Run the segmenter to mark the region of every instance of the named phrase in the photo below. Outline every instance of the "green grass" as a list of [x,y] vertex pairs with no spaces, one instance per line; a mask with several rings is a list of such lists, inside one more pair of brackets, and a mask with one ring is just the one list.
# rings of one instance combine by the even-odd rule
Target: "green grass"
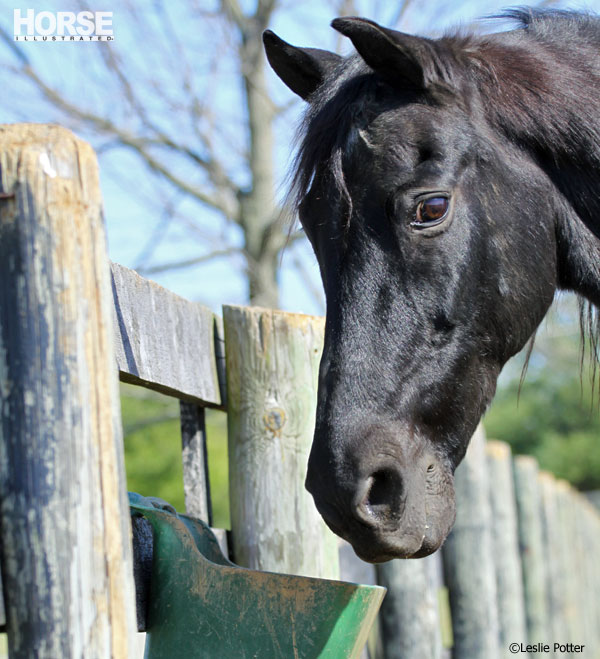
[[[185,510],[181,453],[181,439],[179,425],[179,401],[136,386],[121,384],[121,402],[124,433],[125,461],[128,490],[147,496],[159,497],[170,503],[179,511]],[[223,412],[207,410],[206,420],[209,473],[213,511],[213,527],[229,528],[228,474],[226,416]]]

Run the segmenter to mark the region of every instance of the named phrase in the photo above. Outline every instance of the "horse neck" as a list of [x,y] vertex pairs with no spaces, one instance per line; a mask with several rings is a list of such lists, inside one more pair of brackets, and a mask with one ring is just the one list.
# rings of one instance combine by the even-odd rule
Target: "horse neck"
[[478,85],[482,100],[494,99],[494,103],[484,103],[488,121],[512,143],[529,152],[532,158],[546,173],[556,190],[558,208],[557,235],[560,288],[576,291],[600,308],[600,136],[600,62],[598,56],[598,41],[600,37],[600,21],[586,24],[594,29],[576,35],[557,29],[552,35],[542,38],[532,34],[523,41],[522,33],[506,33],[487,43],[480,53],[487,63]]

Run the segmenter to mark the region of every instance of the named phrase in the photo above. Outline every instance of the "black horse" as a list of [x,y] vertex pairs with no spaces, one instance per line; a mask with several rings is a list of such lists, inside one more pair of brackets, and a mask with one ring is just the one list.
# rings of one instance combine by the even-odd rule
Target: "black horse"
[[332,27],[351,39],[358,53],[345,59],[326,51],[293,47],[268,31],[263,35],[268,59],[282,80],[309,103],[302,130],[294,181],[300,219],[319,261],[327,302],[325,343],[320,372],[317,421],[306,484],[329,527],[352,543],[357,554],[367,561],[426,556],[440,547],[454,521],[453,472],[463,457],[470,438],[494,394],[497,377],[505,362],[523,347],[544,316],[557,289],[574,290],[593,305],[600,304],[600,19],[568,12],[510,11],[518,29],[484,36],[458,34],[434,40],[398,33],[361,18],[335,19]]

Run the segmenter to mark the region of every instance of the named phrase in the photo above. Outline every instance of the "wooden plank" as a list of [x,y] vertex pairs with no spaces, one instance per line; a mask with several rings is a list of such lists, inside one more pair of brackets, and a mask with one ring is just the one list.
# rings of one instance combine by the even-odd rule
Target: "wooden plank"
[[[578,628],[574,631],[579,639],[589,647],[598,647],[597,638],[597,626],[594,620],[594,609],[597,605],[598,591],[594,589],[593,575],[588,572],[590,564],[589,552],[594,550],[594,543],[588,544],[586,540],[585,528],[582,523],[582,516],[589,502],[585,497],[570,485],[567,496],[568,502],[569,531],[573,539],[571,554],[571,562],[573,566],[572,595],[575,604],[576,624]],[[595,556],[597,561],[598,552]]]
[[228,427],[231,519],[234,561],[250,568],[332,578],[339,574],[337,539],[326,527],[304,487],[306,466],[314,432],[318,370],[323,341],[324,319],[257,308],[225,306],[223,310],[225,333],[228,393]]
[[517,456],[514,461],[514,475],[522,569],[525,607],[527,626],[527,638],[532,643],[541,642],[535,639],[551,639],[548,611],[546,549],[544,545],[541,510],[541,494],[539,480],[539,468],[536,460],[528,456]]
[[510,446],[506,442],[490,441],[486,444],[488,474],[491,485],[489,489],[491,503],[493,555],[496,573],[497,598],[500,634],[500,646],[504,652],[513,642],[524,642],[527,637],[522,572],[519,547],[517,514],[514,487],[512,459]]
[[219,384],[222,408],[226,410],[227,408],[227,395],[225,346],[223,320],[220,316],[215,316],[215,331],[214,340],[217,373]]
[[438,564],[441,556],[437,553],[419,560],[395,560],[377,565],[378,584],[387,587],[388,591],[379,614],[385,659],[440,659],[443,655],[437,582]]
[[186,300],[121,265],[112,263],[112,273],[116,335],[116,356],[121,380],[143,386],[199,404],[222,408],[223,402],[218,374],[215,342],[220,342],[216,317],[209,309],[197,303]]
[[464,460],[456,470],[455,479],[457,515],[455,525],[443,547],[444,574],[450,597],[454,642],[453,659],[497,659],[502,656],[499,644],[499,635],[495,570],[493,555],[491,513],[484,433],[481,425],[473,437]]
[[206,440],[205,417],[204,409],[193,403],[181,401],[180,406],[184,491],[186,514],[199,519],[212,526],[212,517]]
[[579,558],[577,554],[577,534],[574,524],[574,506],[578,503],[573,501],[572,495],[574,490],[566,480],[559,479],[556,483],[556,499],[560,533],[559,539],[560,543],[559,547],[563,573],[568,576],[564,581],[564,605],[566,638],[582,639],[583,643],[584,633],[582,624],[583,620],[583,612],[580,608],[580,604],[584,601],[585,586],[578,582]]
[[547,574],[546,578],[548,601],[548,611],[551,639],[568,638],[566,622],[566,586],[565,582],[569,575],[564,569],[561,541],[561,532],[559,516],[556,481],[552,474],[545,472],[540,472],[539,479],[541,494],[541,508],[546,556]]
[[596,648],[600,647],[600,598],[598,594],[600,590],[600,562],[598,558],[600,554],[600,513],[597,507],[587,501],[583,501],[580,506],[580,514],[579,527],[582,538],[584,571],[582,577],[586,585],[582,600],[582,605],[587,613],[587,636],[589,647]]
[[0,392],[3,410],[0,422],[0,505],[1,561],[10,656],[48,658],[131,657],[135,618],[129,514],[125,489],[118,382],[115,369],[110,281],[96,158],[90,146],[59,126],[24,124],[0,127]]
[[586,575],[588,586],[586,601],[591,613],[591,627],[592,647],[600,648],[600,597],[597,596],[600,591],[600,561],[597,560],[600,555],[600,512],[597,507],[587,504],[582,523],[583,527],[587,533],[584,536],[584,541],[589,537],[590,541],[586,546],[586,561],[588,568]]
[[3,591],[1,573],[0,574],[0,633],[5,633],[6,631],[5,627],[6,623],[6,619],[4,603],[4,595]]

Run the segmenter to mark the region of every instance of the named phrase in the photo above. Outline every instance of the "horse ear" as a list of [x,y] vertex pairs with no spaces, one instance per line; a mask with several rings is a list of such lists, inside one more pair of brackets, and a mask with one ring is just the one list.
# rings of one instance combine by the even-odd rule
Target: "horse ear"
[[305,100],[317,89],[327,76],[341,61],[342,57],[332,52],[318,49],[296,47],[282,40],[270,30],[266,30],[263,34],[263,41],[268,60],[275,72],[290,89]]
[[354,17],[333,19],[331,26],[346,37],[350,38],[359,54],[370,67],[393,83],[408,83],[420,89],[424,89],[437,77],[436,64],[437,56],[431,40],[406,34],[385,28],[370,20]]

